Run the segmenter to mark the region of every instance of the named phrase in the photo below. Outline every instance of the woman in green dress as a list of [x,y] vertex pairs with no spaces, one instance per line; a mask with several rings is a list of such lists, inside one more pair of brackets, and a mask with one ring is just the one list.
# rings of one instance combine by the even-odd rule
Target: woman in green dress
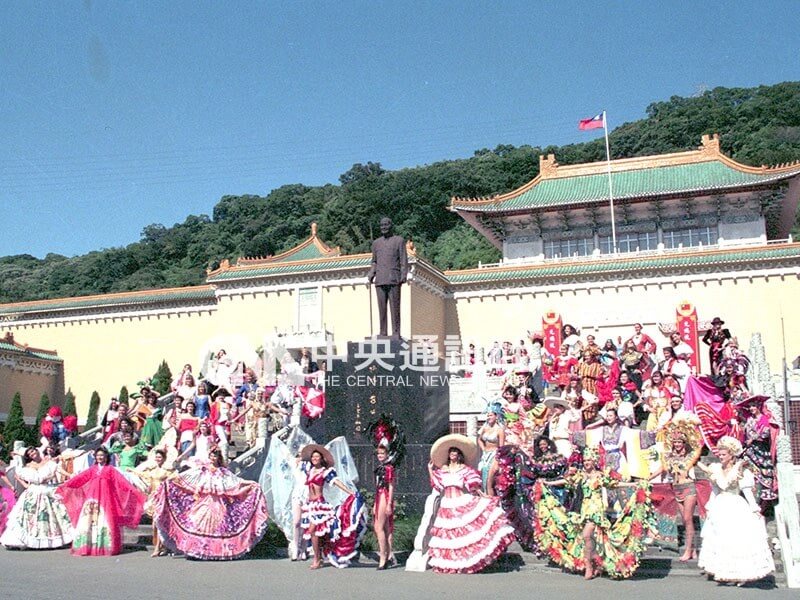
[[111,448],[110,453],[117,456],[117,467],[126,479],[140,491],[147,491],[148,487],[142,480],[135,471],[137,464],[141,461],[146,459],[148,455],[148,449],[140,442],[136,444],[132,433],[127,432],[122,435],[122,442],[117,443]]

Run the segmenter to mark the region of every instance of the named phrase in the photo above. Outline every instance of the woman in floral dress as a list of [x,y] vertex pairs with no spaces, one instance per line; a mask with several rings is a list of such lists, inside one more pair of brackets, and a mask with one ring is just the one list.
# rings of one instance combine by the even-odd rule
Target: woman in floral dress
[[59,497],[55,494],[55,484],[60,470],[58,462],[51,458],[43,459],[37,448],[31,447],[22,450],[23,467],[16,469],[15,474],[16,481],[25,487],[8,516],[6,527],[0,539],[0,543],[7,547],[37,549],[60,548],[72,542],[73,530],[66,507]]
[[[536,492],[537,504],[536,539],[540,549],[548,555],[552,561],[566,569],[577,572],[583,571],[586,579],[591,579],[603,572],[614,578],[627,578],[633,575],[645,548],[643,541],[645,534],[651,529],[652,515],[647,483],[633,484],[638,486],[615,521],[611,523],[606,513],[603,490],[621,485],[617,477],[600,469],[600,458],[596,449],[586,448],[583,457],[583,469],[560,480],[538,483]],[[565,486],[569,490],[579,491],[582,496],[579,512],[569,513],[548,487]]]
[[164,546],[171,551],[180,552],[191,558],[206,560],[232,560],[247,554],[258,542],[266,531],[267,523],[267,511],[265,497],[258,483],[241,479],[224,467],[222,453],[219,449],[213,449],[209,454],[210,462],[184,472],[163,482],[151,500],[153,518]]
[[778,433],[778,426],[765,406],[765,402],[768,398],[764,396],[750,396],[739,402],[734,406],[742,411],[744,418],[743,432],[744,442],[743,458],[750,464],[755,480],[754,492],[763,514],[778,500],[777,482],[775,472],[776,450],[776,440]]

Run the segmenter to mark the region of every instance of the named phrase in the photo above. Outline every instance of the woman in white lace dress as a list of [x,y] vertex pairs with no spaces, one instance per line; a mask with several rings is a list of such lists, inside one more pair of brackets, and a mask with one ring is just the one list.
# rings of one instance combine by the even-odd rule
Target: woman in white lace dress
[[714,487],[715,495],[706,506],[708,515],[701,532],[702,544],[697,565],[717,581],[732,582],[741,585],[747,582],[760,580],[774,571],[775,567],[768,540],[764,521],[752,491],[754,484],[754,476],[737,457],[742,454],[742,444],[735,438],[726,435],[717,442],[717,452],[720,462],[709,465],[698,463],[697,467],[706,472]]

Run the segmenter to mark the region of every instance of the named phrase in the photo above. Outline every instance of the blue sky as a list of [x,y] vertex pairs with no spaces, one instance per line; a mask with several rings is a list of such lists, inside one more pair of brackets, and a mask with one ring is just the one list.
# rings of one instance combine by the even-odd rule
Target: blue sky
[[264,194],[285,183],[332,183],[355,162],[378,161],[391,170],[471,155],[476,149],[504,144],[560,144],[590,139],[599,133],[577,131],[577,121],[607,109],[611,127],[643,117],[648,103],[719,86],[746,87],[800,79],[800,5],[797,1],[727,2],[402,2],[242,2],[194,1],[84,2],[6,2],[2,8],[0,123],[0,255],[27,253],[42,257],[49,252],[71,255],[136,242],[143,227],[156,222],[169,226],[190,214],[209,213],[223,194]]

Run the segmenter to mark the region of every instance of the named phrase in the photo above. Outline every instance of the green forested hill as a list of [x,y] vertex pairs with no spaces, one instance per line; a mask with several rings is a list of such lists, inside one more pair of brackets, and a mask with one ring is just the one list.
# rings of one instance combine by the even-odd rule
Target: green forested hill
[[[312,187],[299,184],[284,185],[265,196],[225,196],[215,205],[212,215],[189,215],[184,222],[171,227],[155,224],[143,229],[140,242],[70,258],[52,254],[41,260],[25,254],[0,258],[0,302],[7,302],[203,283],[206,267],[215,267],[220,259],[273,254],[288,249],[308,236],[311,221],[318,221],[321,238],[347,252],[366,251],[380,215],[392,214],[399,233],[414,240],[421,253],[442,268],[461,268],[500,258],[498,252],[446,208],[451,196],[477,196],[509,191],[532,179],[538,173],[538,155],[553,152],[563,165],[604,159],[604,142],[600,139],[591,142],[561,146],[500,146],[476,151],[473,157],[394,171],[384,170],[379,163],[356,164],[340,177],[340,184]],[[690,98],[676,97],[649,105],[646,118],[620,126],[610,134],[613,158],[664,153],[695,148],[704,133],[720,133],[723,151],[742,163],[754,165],[781,163],[800,159],[800,81],[753,88],[718,88]]]

